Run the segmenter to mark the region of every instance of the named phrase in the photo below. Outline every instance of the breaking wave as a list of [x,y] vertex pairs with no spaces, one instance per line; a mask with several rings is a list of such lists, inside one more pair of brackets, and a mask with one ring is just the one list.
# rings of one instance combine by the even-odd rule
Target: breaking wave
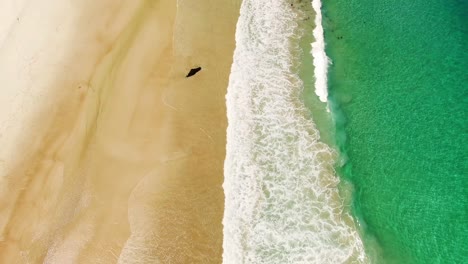
[[319,133],[312,121],[302,99],[303,81],[299,78],[297,69],[301,59],[300,40],[303,34],[311,34],[301,29],[302,10],[296,6],[301,2],[258,0],[243,0],[236,33],[236,47],[226,99],[228,120],[224,191],[226,196],[224,220],[223,263],[236,263],[366,263],[367,259],[357,229],[351,216],[346,212],[337,187],[339,180],[332,167],[338,155],[333,149],[320,141]]
[[315,19],[315,27],[313,31],[313,34],[315,41],[312,45],[312,51],[314,68],[315,82],[315,92],[319,98],[322,102],[326,102],[328,97],[327,80],[328,66],[331,62],[327,56],[325,51],[325,47],[324,32],[322,25],[322,20],[321,7],[322,5],[320,0],[313,0],[312,3],[313,8],[316,14]]

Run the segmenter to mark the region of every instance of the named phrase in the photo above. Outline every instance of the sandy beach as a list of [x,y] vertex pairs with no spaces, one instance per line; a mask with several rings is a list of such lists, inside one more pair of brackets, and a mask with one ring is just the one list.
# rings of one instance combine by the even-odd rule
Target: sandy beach
[[[225,97],[234,47],[235,26],[241,1],[141,0],[68,1],[50,0],[32,1],[24,0],[14,3],[0,3],[0,79],[2,86],[0,93],[0,263],[220,263],[222,252],[222,219],[224,199],[222,186],[226,123]],[[184,78],[192,67],[203,67],[194,77]]]

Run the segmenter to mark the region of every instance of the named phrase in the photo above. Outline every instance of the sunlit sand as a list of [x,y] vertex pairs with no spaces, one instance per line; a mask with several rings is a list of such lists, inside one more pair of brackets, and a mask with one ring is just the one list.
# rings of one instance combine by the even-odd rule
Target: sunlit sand
[[[145,1],[115,0],[92,1],[27,0],[0,4],[0,82],[0,217],[0,263],[220,263],[222,254],[223,172],[226,122],[224,101],[234,46],[234,32],[240,1],[198,1],[178,0]],[[192,67],[203,67],[195,76],[184,78]]]

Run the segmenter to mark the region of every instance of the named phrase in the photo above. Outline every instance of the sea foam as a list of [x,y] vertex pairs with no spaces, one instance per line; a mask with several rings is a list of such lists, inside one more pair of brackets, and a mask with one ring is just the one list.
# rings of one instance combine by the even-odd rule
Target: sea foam
[[315,92],[319,98],[322,102],[326,102],[328,97],[327,80],[328,65],[332,62],[330,60],[327,56],[325,51],[325,47],[324,32],[322,24],[322,20],[321,7],[322,5],[320,0],[312,0],[312,6],[316,14],[314,22],[316,26],[313,31],[313,35],[315,40],[312,44],[312,51],[314,68],[315,82]]
[[[299,47],[301,35],[311,33],[302,31],[299,20],[304,18],[297,7],[292,6],[290,1],[274,0],[243,0],[236,33],[236,46],[226,99],[228,120],[224,191],[225,197],[223,260],[224,264],[239,263],[367,263],[362,243],[351,216],[343,210],[343,203],[337,188],[339,180],[334,174],[333,165],[337,155],[335,151],[319,140],[319,134],[301,98],[303,83],[299,77],[297,67],[301,54]],[[326,85],[326,79],[319,82]]]

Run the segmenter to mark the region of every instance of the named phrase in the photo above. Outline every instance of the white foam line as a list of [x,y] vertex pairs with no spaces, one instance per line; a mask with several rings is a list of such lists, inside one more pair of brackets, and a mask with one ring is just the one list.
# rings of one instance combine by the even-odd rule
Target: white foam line
[[313,31],[313,35],[316,41],[312,43],[312,51],[311,51],[313,58],[315,81],[315,92],[319,98],[323,102],[327,102],[328,93],[327,84],[327,76],[328,66],[331,62],[327,56],[325,50],[325,46],[324,33],[322,24],[322,20],[321,7],[322,5],[320,0],[312,0],[312,6],[316,14],[315,19],[315,24],[316,26]]

